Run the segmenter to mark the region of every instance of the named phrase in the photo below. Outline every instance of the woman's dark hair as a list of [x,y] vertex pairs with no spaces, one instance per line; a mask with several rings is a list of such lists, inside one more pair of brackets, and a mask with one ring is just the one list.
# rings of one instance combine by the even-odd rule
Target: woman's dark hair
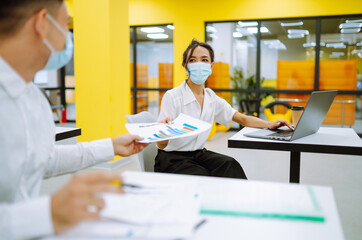
[[198,47],[198,46],[206,48],[209,52],[211,60],[211,63],[215,62],[214,61],[214,52],[212,48],[209,44],[204,42],[200,42],[198,41],[194,38],[190,44],[184,52],[183,55],[183,60],[182,65],[183,67],[186,66],[186,65],[193,53],[196,47]]

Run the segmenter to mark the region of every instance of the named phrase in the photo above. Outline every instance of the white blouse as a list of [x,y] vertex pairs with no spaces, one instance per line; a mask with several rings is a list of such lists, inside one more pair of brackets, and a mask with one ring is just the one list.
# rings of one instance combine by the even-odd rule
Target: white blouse
[[[214,91],[208,88],[204,88],[204,99],[203,108],[202,110],[192,91],[187,84],[185,80],[181,85],[166,92],[162,99],[161,108],[158,120],[168,117],[173,117],[174,119],[181,113],[191,116],[212,124],[214,121],[225,126],[229,126],[233,116],[237,110],[233,109],[225,100],[217,96]],[[169,140],[167,147],[162,150],[167,151],[192,151],[202,149],[210,133],[211,129],[198,135],[171,140]]]
[[29,239],[54,234],[51,216],[50,196],[39,196],[40,189],[43,178],[75,171],[97,163],[112,160],[114,156],[114,151],[111,139],[107,139],[73,145],[55,145],[55,128],[51,111],[49,104],[45,97],[33,83],[28,83],[0,57],[0,239]]

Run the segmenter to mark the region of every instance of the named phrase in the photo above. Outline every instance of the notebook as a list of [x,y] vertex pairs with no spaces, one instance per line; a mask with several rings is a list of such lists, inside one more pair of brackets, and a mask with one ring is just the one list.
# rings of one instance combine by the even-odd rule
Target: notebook
[[245,136],[250,137],[269,139],[287,141],[292,141],[312,134],[317,132],[321,125],[334,99],[337,94],[337,90],[331,90],[329,91],[320,91],[312,92],[304,111],[294,131],[285,128],[274,130],[263,129],[248,133],[244,134]]

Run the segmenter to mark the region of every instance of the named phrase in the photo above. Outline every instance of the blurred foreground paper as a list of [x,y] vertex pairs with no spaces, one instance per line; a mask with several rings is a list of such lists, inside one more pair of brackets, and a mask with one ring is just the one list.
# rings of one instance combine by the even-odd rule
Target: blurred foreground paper
[[195,226],[200,222],[200,215],[201,197],[196,191],[197,184],[194,182],[187,183],[187,182],[172,181],[165,183],[145,181],[124,177],[123,181],[142,187],[136,188],[128,187],[124,187],[126,194],[101,194],[105,202],[105,207],[101,212],[101,220],[83,222],[72,229],[54,239],[111,239],[127,238],[144,239],[183,239],[192,237]]

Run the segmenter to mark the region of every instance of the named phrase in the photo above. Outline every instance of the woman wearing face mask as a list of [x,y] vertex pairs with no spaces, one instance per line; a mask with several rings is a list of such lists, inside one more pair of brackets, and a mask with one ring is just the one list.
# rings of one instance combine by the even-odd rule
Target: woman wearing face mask
[[[181,113],[197,118],[209,123],[217,122],[229,127],[230,122],[234,121],[244,126],[262,128],[274,129],[284,125],[292,129],[292,126],[283,120],[279,120],[272,122],[268,122],[255,117],[244,115],[234,109],[223,99],[219,97],[210,89],[203,86],[205,82],[212,72],[214,60],[214,54],[213,50],[209,44],[198,41],[194,39],[184,52],[183,57],[183,65],[189,77],[179,86],[166,92],[162,100],[159,121],[166,123],[170,122]],[[158,142],[158,153],[155,160],[155,164],[154,168],[155,172],[163,172],[196,175],[226,177],[246,179],[247,178],[241,166],[234,158],[207,150],[203,147],[211,131],[206,131],[196,136],[193,136],[177,139]]]

